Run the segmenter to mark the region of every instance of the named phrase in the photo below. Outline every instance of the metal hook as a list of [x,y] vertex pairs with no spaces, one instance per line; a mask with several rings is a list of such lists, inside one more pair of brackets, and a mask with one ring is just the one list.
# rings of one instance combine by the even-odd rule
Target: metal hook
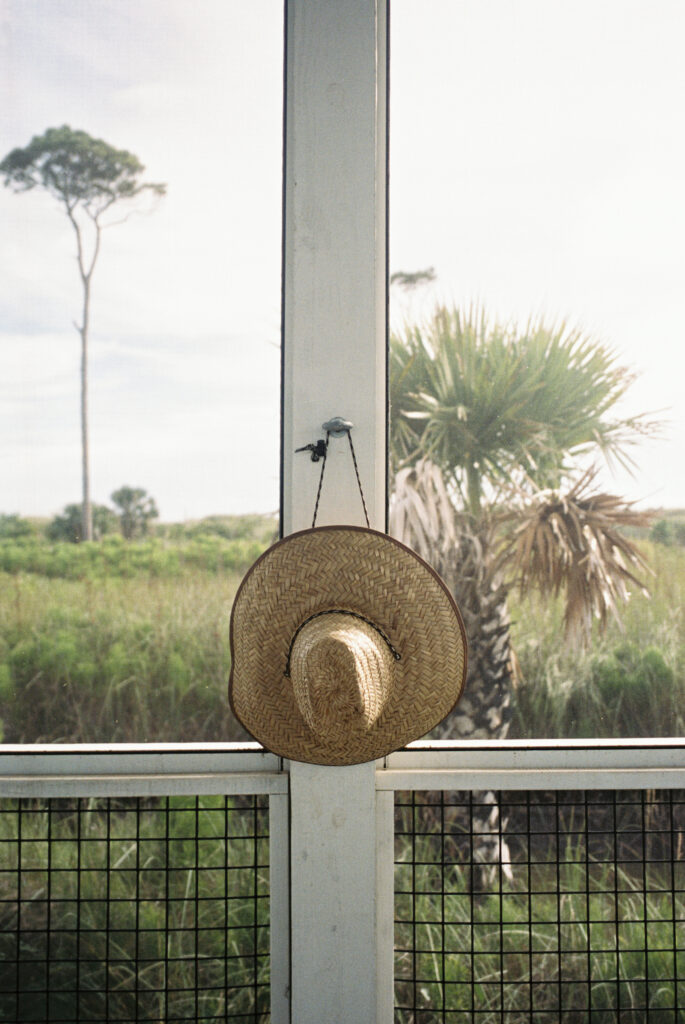
[[345,433],[349,434],[350,431],[354,426],[352,422],[337,415],[322,425],[322,429],[332,436],[337,438],[342,437]]

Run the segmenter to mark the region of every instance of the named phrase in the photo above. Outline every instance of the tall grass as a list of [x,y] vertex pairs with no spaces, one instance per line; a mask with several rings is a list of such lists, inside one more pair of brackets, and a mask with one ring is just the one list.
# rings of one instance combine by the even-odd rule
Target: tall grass
[[265,1019],[269,1003],[268,832],[264,799],[239,808],[229,798],[206,796],[147,799],[19,802],[4,800],[0,809],[0,1020],[108,1020],[191,1021]]
[[564,643],[561,603],[532,597],[523,602],[514,598],[511,603],[514,644],[519,664],[519,682],[514,695],[514,714],[510,737],[612,737],[677,736],[685,734],[685,549],[645,543],[648,558],[655,575],[649,582],[651,597],[636,593],[622,610],[623,628],[613,624],[603,637],[597,631],[588,650]]
[[240,578],[234,573],[197,571],[172,579],[141,575],[134,579],[118,578],[71,580],[48,578],[34,574],[0,574],[0,706],[5,742],[109,742],[231,740],[243,735],[228,710],[227,683],[230,666],[229,633],[230,608]]
[[[231,740],[242,735],[229,713],[226,696],[229,661],[228,626],[231,602],[242,574],[264,548],[266,532],[274,524],[259,522],[260,538],[207,533],[206,522],[172,540],[169,536],[130,543],[113,536],[93,545],[51,544],[36,536],[0,541],[0,721],[5,742],[73,741]],[[532,597],[524,601],[512,599],[513,639],[520,668],[510,737],[685,736],[685,549],[644,542],[654,573],[650,599],[636,593],[623,611],[624,631],[613,625],[605,636],[595,635],[590,649],[570,648],[563,639],[561,603]],[[251,525],[221,521],[213,525],[230,533]]]
[[163,529],[162,535],[131,542],[112,534],[93,544],[52,543],[35,531],[23,536],[0,539],[0,737],[6,742],[84,742],[229,741],[245,736],[229,712],[226,686],[230,669],[229,610],[242,575],[273,539],[274,521],[267,516],[220,517]]
[[532,1019],[576,1024],[621,1024],[625,1021],[651,1020],[675,1023],[683,1019],[678,989],[683,970],[680,931],[685,913],[682,890],[674,897],[668,890],[667,865],[649,865],[647,878],[617,864],[587,863],[584,853],[568,842],[558,864],[535,863],[535,885],[529,879],[533,866],[515,865],[512,881],[502,875],[494,892],[474,893],[470,890],[468,865],[435,863],[435,836],[416,836],[412,865],[401,863],[411,857],[406,841],[396,871],[395,985],[396,1021],[406,1024],[440,1024],[453,1019],[477,1019],[480,1024],[530,1024]]

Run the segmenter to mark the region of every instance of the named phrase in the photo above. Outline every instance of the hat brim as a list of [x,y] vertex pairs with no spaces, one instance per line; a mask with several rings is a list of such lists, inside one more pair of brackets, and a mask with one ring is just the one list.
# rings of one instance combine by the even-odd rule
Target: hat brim
[[[463,622],[455,601],[438,574],[411,549],[383,533],[359,527],[334,525],[297,532],[276,543],[251,567],[238,589],[231,614],[230,641],[232,663],[228,696],[234,714],[250,734],[272,752],[290,759],[320,764],[341,765],[360,763],[379,758],[432,730],[453,708],[462,693],[466,672],[466,638]],[[383,711],[370,730],[353,733],[343,729],[323,737],[314,733],[303,719],[285,671],[290,643],[299,626],[310,616],[330,608],[345,609],[367,618],[386,634],[401,656],[394,664],[393,687]]]

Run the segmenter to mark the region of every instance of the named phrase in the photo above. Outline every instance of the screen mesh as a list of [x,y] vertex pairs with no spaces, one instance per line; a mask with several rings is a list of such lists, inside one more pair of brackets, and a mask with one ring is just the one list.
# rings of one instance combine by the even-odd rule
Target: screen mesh
[[396,797],[395,932],[395,1021],[413,1024],[477,1022],[481,1024],[583,1024],[677,1024],[685,1016],[685,952],[685,801],[682,791],[605,792],[401,793]]
[[269,884],[268,797],[180,796],[163,798],[0,800],[0,1021],[10,1024],[41,1021],[68,1024],[155,1022],[263,1021],[269,1018]]

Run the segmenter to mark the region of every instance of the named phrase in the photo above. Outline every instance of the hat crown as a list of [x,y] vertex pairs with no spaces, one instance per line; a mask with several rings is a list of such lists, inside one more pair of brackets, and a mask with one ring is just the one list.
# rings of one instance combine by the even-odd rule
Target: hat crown
[[383,636],[371,625],[350,614],[335,612],[305,623],[293,642],[290,663],[290,673],[295,699],[303,719],[316,735],[325,736],[333,729],[338,730],[342,727],[353,732],[368,732],[381,715],[393,687],[394,658]]

